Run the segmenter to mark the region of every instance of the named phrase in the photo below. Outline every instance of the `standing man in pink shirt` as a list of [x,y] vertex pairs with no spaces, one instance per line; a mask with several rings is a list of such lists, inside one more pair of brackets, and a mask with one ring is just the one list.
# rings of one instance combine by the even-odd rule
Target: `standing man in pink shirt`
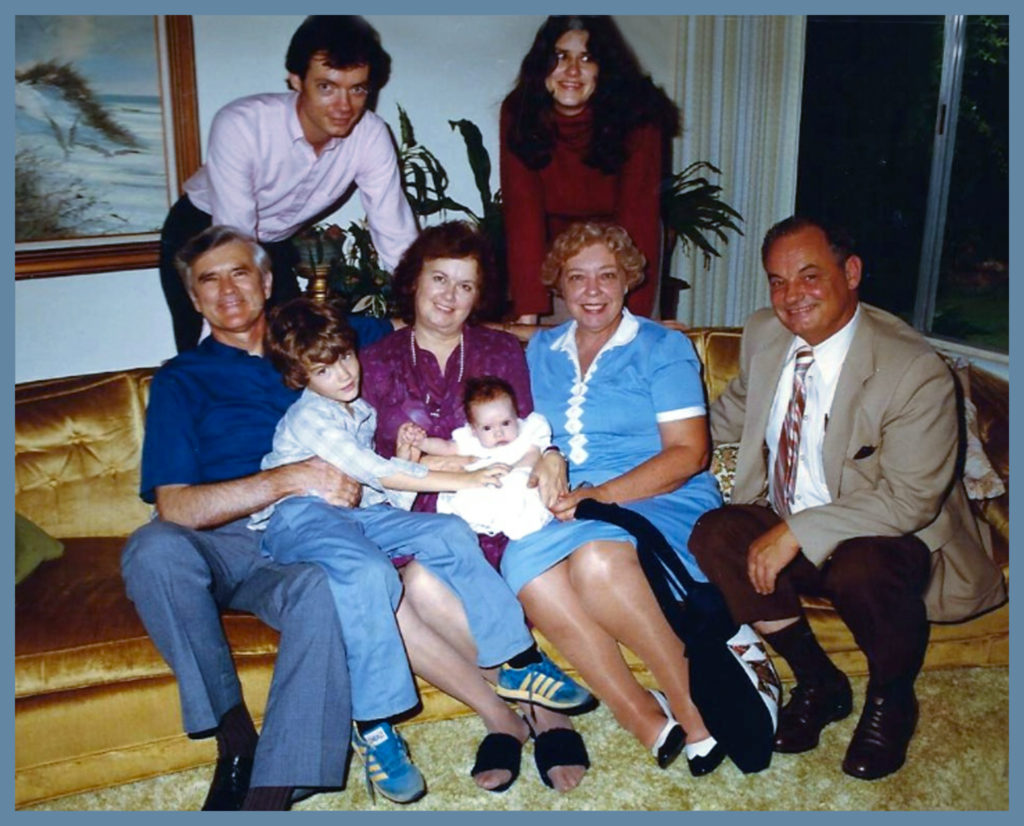
[[378,33],[360,16],[309,16],[292,36],[285,62],[290,92],[253,95],[230,102],[217,113],[211,127],[205,164],[185,183],[185,194],[170,210],[161,234],[161,281],[173,321],[177,351],[195,348],[203,325],[173,265],[174,254],[186,241],[212,224],[229,225],[256,238],[271,256],[274,276],[270,307],[300,293],[293,267],[297,258],[290,239],[326,212],[338,207],[354,185],[358,190],[368,218],[371,235],[383,265],[391,270],[417,233],[414,217],[404,194],[392,138],[385,122],[372,111],[379,89],[388,81],[391,59],[381,46]]

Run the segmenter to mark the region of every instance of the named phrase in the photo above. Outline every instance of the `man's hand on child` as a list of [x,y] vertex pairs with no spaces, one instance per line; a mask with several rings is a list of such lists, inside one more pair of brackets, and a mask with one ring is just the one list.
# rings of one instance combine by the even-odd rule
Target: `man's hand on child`
[[329,463],[317,457],[312,457],[289,466],[302,475],[302,486],[307,494],[318,496],[334,506],[351,508],[357,507],[361,499],[362,489],[359,483]]

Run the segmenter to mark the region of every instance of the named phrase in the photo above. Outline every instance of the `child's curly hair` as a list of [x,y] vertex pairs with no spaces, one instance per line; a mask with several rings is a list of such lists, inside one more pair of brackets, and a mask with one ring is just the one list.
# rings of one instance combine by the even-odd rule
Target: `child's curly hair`
[[301,295],[270,311],[265,338],[265,352],[272,364],[282,375],[285,385],[293,389],[302,389],[308,382],[310,368],[315,364],[332,364],[344,354],[356,348],[356,336],[340,306],[332,302],[320,303]]

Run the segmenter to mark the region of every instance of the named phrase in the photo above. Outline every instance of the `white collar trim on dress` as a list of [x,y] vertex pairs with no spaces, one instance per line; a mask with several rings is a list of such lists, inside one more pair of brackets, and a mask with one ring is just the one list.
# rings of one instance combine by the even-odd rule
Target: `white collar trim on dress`
[[[595,358],[591,366],[591,371],[599,360],[601,355],[608,350],[630,343],[637,335],[640,325],[638,320],[625,306],[622,311],[622,319],[618,327],[609,339],[602,347]],[[577,322],[573,320],[568,323],[564,332],[554,340],[551,346],[552,351],[560,350],[567,353],[578,366],[579,362],[578,351],[576,340]]]

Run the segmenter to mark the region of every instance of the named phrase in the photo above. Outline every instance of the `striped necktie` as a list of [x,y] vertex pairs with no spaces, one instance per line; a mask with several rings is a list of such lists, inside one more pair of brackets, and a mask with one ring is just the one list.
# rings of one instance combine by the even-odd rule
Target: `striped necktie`
[[806,378],[808,370],[813,363],[813,353],[810,347],[802,347],[797,351],[795,361],[792,393],[786,415],[781,430],[773,469],[772,490],[773,507],[778,515],[784,517],[789,514],[795,490],[802,421],[804,413],[806,397]]

